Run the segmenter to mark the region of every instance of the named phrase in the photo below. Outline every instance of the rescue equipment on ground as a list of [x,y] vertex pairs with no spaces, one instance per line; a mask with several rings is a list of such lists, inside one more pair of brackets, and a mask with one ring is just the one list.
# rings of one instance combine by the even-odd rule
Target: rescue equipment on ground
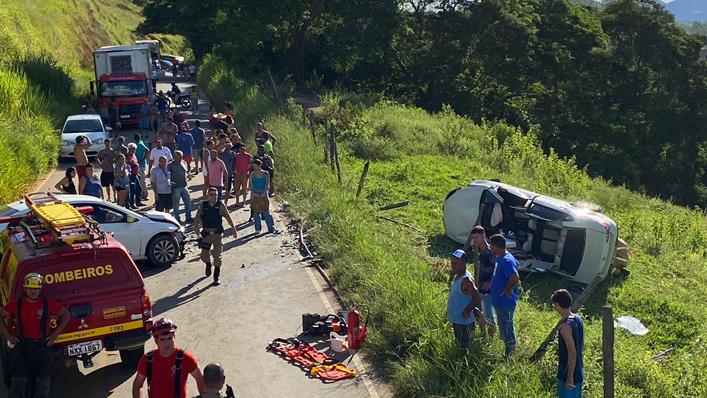
[[317,378],[325,382],[333,382],[357,377],[357,372],[341,363],[337,363],[334,359],[321,352],[306,342],[293,338],[288,339],[276,338],[266,347],[266,351],[272,352],[280,356],[284,359],[301,368],[308,373],[309,377],[313,378]]
[[346,335],[340,335],[335,332],[330,332],[330,347],[333,351],[341,353],[347,350],[346,339]]
[[361,318],[360,313],[355,307],[347,314],[348,338],[348,349],[358,349],[362,346],[366,336],[368,320],[371,316],[367,317],[366,321],[363,327],[360,326]]
[[320,335],[328,335],[332,332],[343,334],[347,334],[347,324],[341,313],[337,314],[330,314],[322,316],[317,314],[306,313],[302,315],[303,334]]

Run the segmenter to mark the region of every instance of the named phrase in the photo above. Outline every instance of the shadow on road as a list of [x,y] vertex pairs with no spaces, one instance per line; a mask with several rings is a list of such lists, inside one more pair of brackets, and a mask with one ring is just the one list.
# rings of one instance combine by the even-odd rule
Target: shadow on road
[[154,302],[152,307],[153,313],[153,318],[169,310],[188,303],[200,297],[201,294],[213,286],[208,284],[199,289],[187,294],[191,289],[199,283],[208,278],[204,276],[197,279],[179,290],[171,296],[161,298]]
[[[135,372],[134,368],[124,366],[122,363],[115,363],[103,367],[96,370],[87,375],[82,374],[76,366],[68,368],[60,365],[56,367],[55,373],[52,378],[52,386],[51,397],[58,398],[74,397],[79,396],[83,398],[103,398],[108,396],[119,386],[132,377]],[[77,396],[77,388],[81,389],[81,394]],[[89,377],[91,382],[86,381]]]

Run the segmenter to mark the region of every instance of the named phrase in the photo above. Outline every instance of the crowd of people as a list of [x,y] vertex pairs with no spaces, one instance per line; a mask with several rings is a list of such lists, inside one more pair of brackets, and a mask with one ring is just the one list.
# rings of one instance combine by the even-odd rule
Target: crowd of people
[[[518,299],[518,285],[520,280],[518,272],[518,262],[510,252],[506,250],[506,239],[502,234],[496,234],[487,238],[485,229],[481,226],[474,226],[464,247],[450,254],[450,288],[447,303],[447,320],[451,323],[454,336],[458,346],[464,349],[468,348],[472,343],[477,324],[483,336],[493,336],[497,327],[504,344],[506,357],[512,356],[517,344],[514,323],[514,314]],[[572,296],[566,289],[559,289],[552,294],[550,301],[561,318],[561,325],[559,329],[558,346],[557,396],[561,398],[581,398],[582,384],[584,377],[583,352],[584,342],[584,328],[582,318],[571,311]],[[466,253],[471,250],[475,252],[478,266],[475,278],[467,268],[469,257]]]

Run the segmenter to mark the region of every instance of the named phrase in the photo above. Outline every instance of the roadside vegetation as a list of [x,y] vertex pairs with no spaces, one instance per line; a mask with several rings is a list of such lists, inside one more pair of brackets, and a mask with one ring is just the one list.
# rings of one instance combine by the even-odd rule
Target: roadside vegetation
[[[118,0],[92,0],[77,2],[61,0],[21,1],[6,0],[0,8],[0,20],[7,22],[0,25],[0,171],[0,203],[6,203],[17,198],[56,164],[59,145],[59,135],[55,133],[68,114],[79,112],[81,102],[88,97],[89,81],[93,80],[92,51],[101,45],[130,44],[135,38],[134,30],[143,19],[140,8],[129,2]],[[165,51],[184,54],[187,46],[183,38],[172,35],[154,35],[165,42]]]
[[[626,280],[607,279],[581,311],[587,321],[585,359],[586,369],[585,391],[590,398],[602,395],[601,350],[601,306],[612,304],[615,316],[634,315],[651,330],[644,338],[616,329],[616,395],[623,397],[690,397],[707,395],[706,367],[707,311],[702,301],[707,291],[706,263],[707,223],[704,212],[691,210],[616,187],[600,179],[592,179],[571,160],[544,153],[534,132],[525,134],[503,123],[477,124],[447,108],[438,113],[362,96],[334,93],[323,98],[324,115],[336,123],[342,173],[341,185],[324,161],[322,128],[318,126],[316,147],[308,126],[302,125],[301,108],[290,101],[283,111],[266,117],[266,128],[278,136],[275,152],[278,191],[290,204],[291,217],[302,222],[320,258],[330,265],[330,273],[347,302],[363,306],[371,317],[372,330],[364,351],[400,396],[511,397],[554,397],[556,357],[552,348],[540,363],[530,365],[528,358],[558,320],[548,301],[553,290],[562,286],[578,294],[580,287],[550,275],[524,275],[516,321],[520,347],[513,359],[504,361],[501,341],[482,342],[465,355],[454,349],[451,329],[445,322],[447,255],[454,245],[443,232],[441,205],[448,192],[475,179],[501,178],[505,182],[564,199],[596,202],[619,224],[620,234],[631,246],[630,276]],[[263,113],[247,108],[239,112],[243,90],[258,90],[241,82],[220,94],[234,102],[238,118],[257,120],[276,106],[259,90],[259,101],[264,101]],[[354,196],[364,161],[371,160],[370,171],[360,198]],[[409,206],[380,214],[377,207],[409,199]],[[381,214],[416,227],[410,229],[375,218]],[[660,362],[651,359],[654,355],[674,347],[675,351]]]

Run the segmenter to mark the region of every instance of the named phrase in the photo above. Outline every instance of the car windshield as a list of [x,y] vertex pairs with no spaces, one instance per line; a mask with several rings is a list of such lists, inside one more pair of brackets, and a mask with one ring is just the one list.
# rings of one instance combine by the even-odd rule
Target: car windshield
[[102,125],[99,120],[95,119],[88,119],[84,120],[68,120],[63,130],[63,133],[71,133],[92,132],[103,131]]
[[106,97],[130,97],[145,96],[147,95],[146,86],[144,81],[123,81],[117,82],[101,82],[100,89],[101,96]]

